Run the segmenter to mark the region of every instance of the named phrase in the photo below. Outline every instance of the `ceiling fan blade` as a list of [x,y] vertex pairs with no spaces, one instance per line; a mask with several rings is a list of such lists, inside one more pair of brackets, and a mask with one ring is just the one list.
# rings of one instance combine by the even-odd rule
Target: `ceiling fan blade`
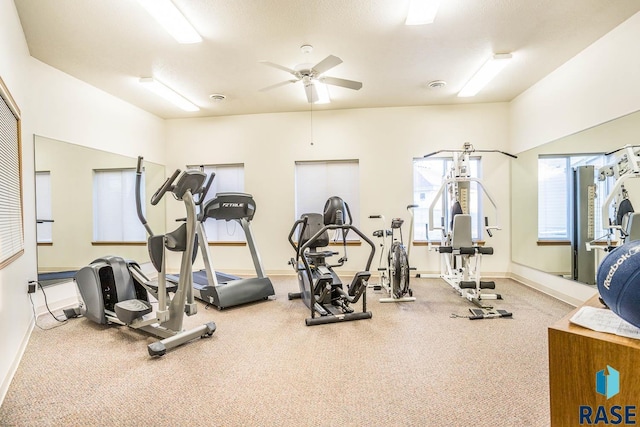
[[269,61],[263,60],[262,60],[258,62],[260,63],[274,68],[276,68],[289,73],[297,77],[298,77],[298,72],[294,70],[289,68]]
[[314,66],[312,68],[315,72],[316,75],[320,75],[332,68],[344,62],[339,58],[330,54],[329,56],[324,59]]
[[316,89],[314,84],[310,83],[309,83],[305,85],[305,92],[309,103],[315,103],[318,99],[318,97]]
[[362,88],[362,83],[357,81],[350,80],[332,77],[323,77],[318,79],[326,84],[333,85],[355,90],[358,90]]
[[288,84],[295,83],[299,80],[288,80],[260,89],[259,91],[263,92],[283,86],[287,85]]

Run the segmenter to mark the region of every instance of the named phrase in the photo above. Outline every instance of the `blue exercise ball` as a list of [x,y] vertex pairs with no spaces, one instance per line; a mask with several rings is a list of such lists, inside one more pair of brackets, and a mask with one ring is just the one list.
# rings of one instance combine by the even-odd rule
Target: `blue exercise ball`
[[616,248],[607,255],[599,267],[597,275],[597,285],[601,298],[608,307],[621,318],[640,328],[640,240],[635,240]]

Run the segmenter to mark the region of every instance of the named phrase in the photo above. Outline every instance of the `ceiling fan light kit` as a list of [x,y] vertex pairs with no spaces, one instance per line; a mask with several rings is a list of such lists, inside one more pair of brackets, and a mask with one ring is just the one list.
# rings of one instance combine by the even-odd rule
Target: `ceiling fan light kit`
[[[266,91],[292,83],[303,82],[305,92],[308,103],[326,103],[330,102],[328,91],[325,85],[332,85],[354,90],[359,90],[362,86],[361,82],[328,76],[324,76],[324,73],[342,63],[341,59],[333,55],[330,55],[318,63],[308,68],[306,64],[298,69],[293,69],[268,61],[259,61],[260,63],[286,72],[294,76],[295,78],[263,88],[259,91]],[[304,45],[300,47],[303,52],[312,47],[309,45]],[[326,96],[323,95],[326,91]]]

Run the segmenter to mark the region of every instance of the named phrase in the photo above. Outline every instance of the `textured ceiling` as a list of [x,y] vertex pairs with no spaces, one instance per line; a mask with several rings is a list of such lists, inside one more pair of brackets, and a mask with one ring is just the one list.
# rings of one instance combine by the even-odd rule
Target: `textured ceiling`
[[[179,45],[133,0],[15,0],[31,55],[39,60],[160,117],[176,118],[309,110],[301,82],[263,92],[259,89],[292,78],[286,72],[260,64],[259,60],[266,60],[292,68],[301,63],[316,63],[332,53],[345,61],[326,74],[363,82],[363,88],[358,91],[330,86],[332,104],[313,106],[314,110],[510,101],[518,95],[639,10],[640,0],[443,0],[434,24],[419,26],[404,26],[409,0],[173,0],[176,5],[204,38],[201,44]],[[491,53],[513,53],[514,61],[483,91],[474,98],[457,98],[455,93]],[[140,87],[138,79],[152,76],[177,90],[202,109],[195,113],[184,112]],[[427,88],[427,82],[444,79],[448,85],[438,89]],[[219,92],[228,96],[225,102],[213,102],[208,96]],[[305,54],[299,50],[302,44],[313,45],[313,53]]]

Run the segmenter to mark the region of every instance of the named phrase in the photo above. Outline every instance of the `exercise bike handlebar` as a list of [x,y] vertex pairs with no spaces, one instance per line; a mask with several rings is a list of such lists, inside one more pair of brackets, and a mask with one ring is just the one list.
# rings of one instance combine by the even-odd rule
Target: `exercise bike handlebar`
[[143,161],[143,157],[139,156],[137,161],[136,174],[136,182],[135,180],[136,190],[135,195],[137,216],[145,228],[149,236],[153,236],[154,233],[148,224],[146,219],[143,214],[142,210],[141,189],[142,165]]
[[[198,197],[197,201],[195,201],[196,206],[201,206],[204,201],[213,182],[216,175],[215,172],[211,172],[211,174],[208,179],[204,187],[201,188],[195,195],[199,196]],[[201,166],[201,170],[203,169]]]
[[169,191],[172,189],[172,185],[176,178],[177,178],[181,171],[180,169],[176,169],[172,175],[166,179],[163,185],[155,192],[150,201],[153,206],[157,205],[167,191]]
[[[365,271],[369,271],[371,266],[372,261],[375,254],[375,244],[365,235],[357,228],[350,224],[344,224],[340,225],[325,225],[306,242],[301,246],[297,249],[298,256],[304,252],[308,248],[325,232],[329,230],[343,230],[343,234],[345,234],[344,231],[353,230],[357,234],[370,246],[371,250],[366,264]],[[303,220],[298,220],[297,223],[302,221]],[[295,223],[294,228],[295,230]]]

